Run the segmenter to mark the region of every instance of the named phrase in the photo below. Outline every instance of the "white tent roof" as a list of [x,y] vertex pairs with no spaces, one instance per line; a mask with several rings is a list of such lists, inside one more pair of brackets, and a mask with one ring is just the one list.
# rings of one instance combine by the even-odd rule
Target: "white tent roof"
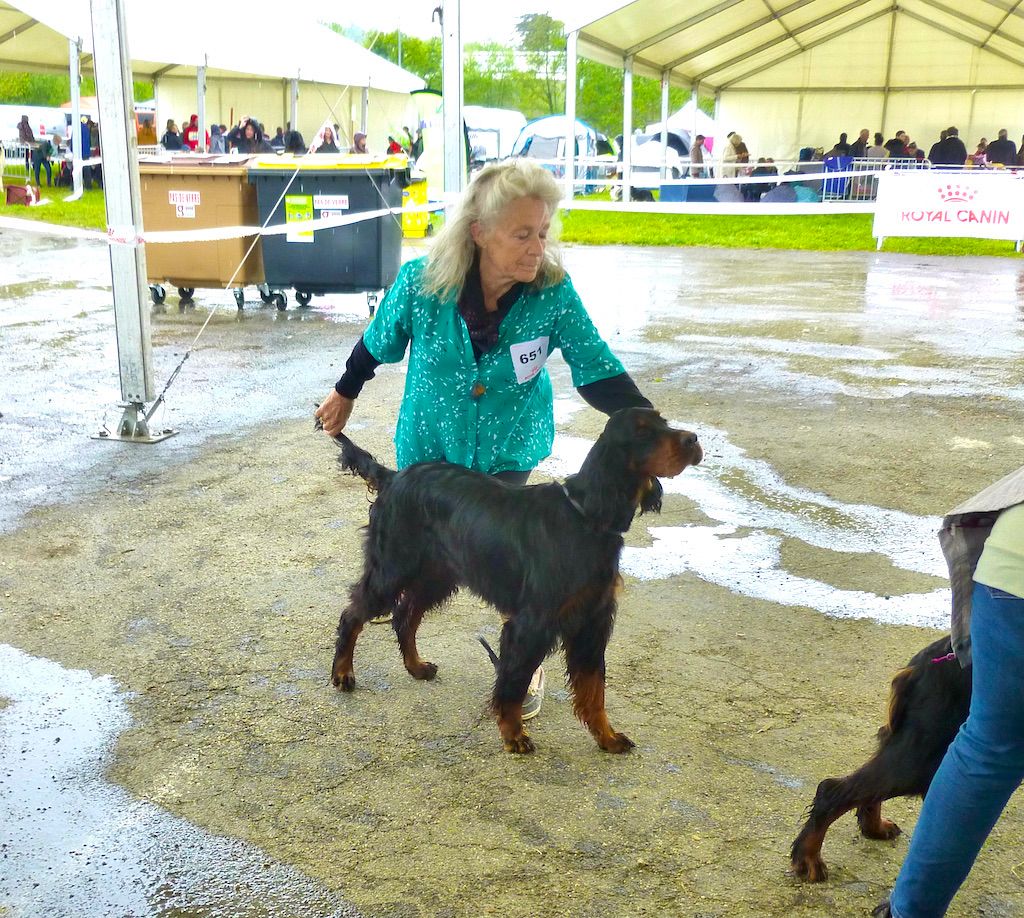
[[578,54],[619,67],[631,55],[635,73],[656,78],[667,72],[670,82],[719,96],[718,126],[742,133],[752,154],[794,158],[801,145],[831,147],[842,130],[854,138],[862,127],[890,136],[902,128],[927,149],[942,128],[955,123],[970,147],[977,137],[1016,123],[1020,92],[1024,87],[1024,4],[1013,0],[978,0],[954,5],[951,0],[746,0],[636,0],[600,17],[567,25],[578,30]]
[[[397,93],[407,93],[425,86],[421,79],[307,17],[292,15],[285,7],[275,16],[258,8],[196,0],[176,0],[170,4],[145,0],[125,0],[133,75],[137,77],[192,76],[205,62],[208,78],[246,77],[292,79],[343,86],[364,86]],[[92,34],[88,0],[68,0],[59,4],[48,0],[0,0],[0,62],[5,68],[39,72],[68,72],[68,38],[82,38],[84,72],[91,69]]]
[[688,86],[698,83],[709,91],[731,89],[975,89],[981,86],[1024,88],[1024,7],[1013,0],[978,0],[954,6],[947,0],[785,0],[768,5],[762,0],[636,0],[588,24],[569,24],[570,29],[580,28],[578,50],[581,56],[620,66],[625,55],[634,56],[634,72],[657,78],[666,70],[675,84]]
[[526,125],[527,120],[521,111],[473,105],[464,105],[463,110],[463,117],[469,130],[507,130],[514,129],[517,134]]

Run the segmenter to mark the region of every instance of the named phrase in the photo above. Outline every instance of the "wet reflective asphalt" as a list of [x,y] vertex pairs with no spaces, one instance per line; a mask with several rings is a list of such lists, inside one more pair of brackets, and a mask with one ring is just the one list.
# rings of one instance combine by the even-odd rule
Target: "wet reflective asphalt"
[[[575,248],[566,252],[567,266],[598,327],[636,377],[658,371],[658,382],[740,399],[787,398],[820,405],[841,399],[880,401],[917,398],[921,404],[994,400],[1019,420],[1024,403],[1024,269],[1016,259],[945,259],[879,254]],[[333,382],[367,319],[365,296],[327,296],[283,312],[261,303],[254,290],[242,311],[226,291],[197,291],[195,304],[179,307],[173,294],[152,316],[157,391],[178,365],[211,310],[215,313],[153,420],[156,428],[177,428],[178,435],[156,446],[132,446],[89,439],[121,415],[107,252],[101,243],[2,233],[0,243],[0,532],[22,526],[33,508],[82,499],[192,460],[214,438],[242,437],[254,424],[309,415],[314,397]],[[0,695],[13,703],[0,712],[0,749],[3,760],[0,825],[32,825],[29,833],[0,832],[3,860],[0,903],[20,914],[221,914],[211,903],[234,897],[233,914],[348,914],[347,907],[306,878],[235,840],[213,837],[154,806],[133,801],[102,778],[103,761],[128,718],[123,699],[103,677],[66,670],[0,645]],[[902,570],[941,578],[945,570],[933,536],[937,517],[897,510],[872,493],[853,501],[795,483],[735,442],[735,432],[699,418],[674,418],[700,432],[709,460],[665,487],[696,502],[708,519],[706,525],[650,526],[651,545],[626,548],[622,569],[640,579],[660,579],[687,571],[743,595],[784,603],[798,591],[802,604],[831,616],[943,627],[947,602],[942,588],[893,596],[836,586],[787,570],[779,555],[785,539],[832,552],[875,552]],[[563,434],[542,470],[557,475],[575,470],[590,441]],[[971,456],[986,448],[968,424],[949,432],[950,448]],[[562,394],[556,408],[563,422],[582,407],[577,398]],[[1006,433],[1024,448],[1024,425]],[[50,728],[62,737],[56,750]]]

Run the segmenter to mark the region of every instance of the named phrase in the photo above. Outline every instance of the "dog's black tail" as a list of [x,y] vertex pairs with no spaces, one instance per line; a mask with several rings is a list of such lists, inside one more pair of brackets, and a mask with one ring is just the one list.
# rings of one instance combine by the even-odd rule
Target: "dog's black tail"
[[497,669],[499,662],[499,658],[484,637],[478,635],[478,640],[486,651],[494,667]]
[[334,439],[339,446],[341,450],[337,461],[342,468],[363,479],[370,491],[383,492],[397,472],[378,463],[370,453],[359,447],[343,434],[339,433]]

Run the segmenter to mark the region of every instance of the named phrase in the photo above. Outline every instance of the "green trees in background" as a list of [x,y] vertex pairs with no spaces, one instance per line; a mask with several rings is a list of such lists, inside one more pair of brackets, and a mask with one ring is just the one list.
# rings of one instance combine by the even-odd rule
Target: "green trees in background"
[[[467,44],[464,50],[464,99],[466,104],[519,110],[528,119],[564,112],[566,55],[564,24],[545,14],[528,14],[519,18],[516,28],[518,43],[516,47],[494,44]],[[623,97],[623,75],[620,69],[580,58],[578,65],[577,116],[610,137],[622,133]],[[424,78],[430,88],[441,89],[441,37],[426,40],[402,35],[401,67]],[[633,119],[636,128],[661,119],[661,94],[659,81],[635,75],[633,82]],[[387,59],[398,64],[398,32],[363,35],[363,44]],[[689,91],[671,87],[669,101],[670,111],[675,111],[688,100]]]
[[519,47],[525,58],[528,73],[534,77],[531,81],[536,105],[541,110],[540,114],[552,114],[564,110],[566,62],[564,24],[544,14],[527,14],[520,17],[516,27],[519,38]]
[[[440,89],[442,81],[442,58],[440,37],[425,40],[404,34],[401,34],[401,67],[425,80],[428,88]],[[395,63],[399,63],[399,32],[386,33],[369,33],[363,37],[362,44],[378,55]],[[342,34],[349,34],[337,24],[331,24],[330,28]]]
[[[0,103],[58,107],[70,100],[70,77],[66,75],[25,73],[21,72],[5,71],[0,73]],[[134,86],[134,101],[146,101],[153,98],[153,90],[152,83],[148,81],[135,81]],[[81,95],[86,96],[95,95],[95,81],[91,78],[83,78],[81,85]]]

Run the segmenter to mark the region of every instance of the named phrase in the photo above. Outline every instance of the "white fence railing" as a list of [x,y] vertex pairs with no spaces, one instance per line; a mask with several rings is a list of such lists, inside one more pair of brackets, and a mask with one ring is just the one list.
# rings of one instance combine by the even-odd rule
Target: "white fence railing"
[[[651,201],[655,191],[665,200],[670,200],[669,189],[680,187],[734,185],[746,201],[758,201],[761,195],[779,184],[798,184],[812,191],[822,202],[873,202],[877,193],[877,174],[892,170],[950,169],[955,167],[934,166],[928,160],[837,157],[808,161],[781,160],[741,164],[710,159],[695,165],[687,158],[680,157],[672,166],[664,167],[648,164],[631,164],[629,187]],[[576,179],[575,194],[590,194],[608,189],[613,199],[619,199],[623,185],[623,162],[607,157],[577,157],[574,161]],[[565,173],[565,159],[534,159],[561,179]],[[699,194],[701,199],[710,200],[714,193],[709,189]],[[991,167],[974,171],[997,171]],[[678,200],[674,192],[670,199]]]

